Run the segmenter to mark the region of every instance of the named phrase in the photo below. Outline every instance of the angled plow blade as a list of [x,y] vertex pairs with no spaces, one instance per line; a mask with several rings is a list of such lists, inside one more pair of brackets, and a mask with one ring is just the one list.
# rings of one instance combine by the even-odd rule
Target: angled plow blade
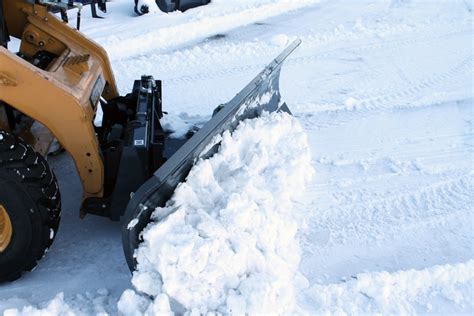
[[[213,155],[218,149],[218,143],[214,144],[216,137],[227,130],[232,131],[236,128],[239,122],[243,120],[257,117],[264,111],[272,112],[277,111],[289,111],[288,107],[282,102],[279,89],[279,80],[281,68],[285,59],[302,43],[297,39],[276,58],[242,90],[230,101],[223,106],[208,122],[181,147],[155,172],[153,176],[136,191],[128,204],[123,220],[122,238],[124,250],[128,265],[132,271],[135,269],[136,263],[133,255],[140,242],[140,233],[151,220],[151,215],[157,207],[163,207],[171,197],[178,184],[184,181],[193,165],[197,159],[204,159]],[[170,214],[164,212],[160,214],[155,214],[154,220],[161,220]]]

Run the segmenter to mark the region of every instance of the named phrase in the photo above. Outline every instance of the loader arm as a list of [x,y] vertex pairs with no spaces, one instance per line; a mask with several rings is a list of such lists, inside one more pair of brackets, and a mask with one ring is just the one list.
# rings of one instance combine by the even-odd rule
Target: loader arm
[[[75,163],[84,189],[84,198],[102,196],[104,191],[104,167],[93,121],[100,96],[108,100],[118,97],[117,90],[109,59],[104,49],[48,12],[48,7],[24,0],[3,0],[5,22],[9,35],[21,39],[20,53],[15,54],[0,46],[0,100],[12,108],[43,124],[71,155]],[[34,63],[39,60],[39,64]]]

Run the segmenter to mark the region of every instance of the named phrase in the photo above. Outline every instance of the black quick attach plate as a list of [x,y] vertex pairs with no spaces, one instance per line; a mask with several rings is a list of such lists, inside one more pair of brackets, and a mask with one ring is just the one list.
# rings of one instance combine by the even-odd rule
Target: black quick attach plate
[[[151,213],[158,207],[163,207],[170,198],[178,184],[184,181],[195,161],[200,158],[207,158],[216,152],[218,145],[210,146],[214,138],[227,130],[233,131],[240,121],[257,117],[263,112],[285,111],[289,112],[288,107],[281,100],[279,88],[279,80],[281,67],[285,59],[300,45],[301,41],[297,39],[276,58],[240,92],[218,112],[188,141],[168,160],[155,172],[153,176],[140,187],[134,194],[127,207],[123,220],[122,236],[125,255],[130,269],[134,270],[136,264],[133,254],[140,241],[140,233],[150,221]],[[170,214],[164,211],[160,214],[154,213],[154,220],[161,220]],[[128,226],[133,219],[135,225]]]
[[158,169],[164,162],[164,157],[165,134],[159,121],[162,115],[161,81],[157,80],[150,76],[142,76],[141,80],[136,80],[131,94],[103,105],[104,113],[102,132],[101,147],[105,171],[104,198],[89,198],[84,201],[81,210],[82,214],[91,214],[108,217],[114,220],[119,220],[130,198],[131,193],[135,191],[152,176],[154,171]]

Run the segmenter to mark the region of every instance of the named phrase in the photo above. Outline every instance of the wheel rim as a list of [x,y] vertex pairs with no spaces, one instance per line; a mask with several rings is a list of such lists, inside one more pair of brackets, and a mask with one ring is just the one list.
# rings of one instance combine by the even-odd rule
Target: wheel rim
[[0,204],[0,253],[1,253],[6,250],[10,243],[13,231],[11,222],[10,218],[3,205]]

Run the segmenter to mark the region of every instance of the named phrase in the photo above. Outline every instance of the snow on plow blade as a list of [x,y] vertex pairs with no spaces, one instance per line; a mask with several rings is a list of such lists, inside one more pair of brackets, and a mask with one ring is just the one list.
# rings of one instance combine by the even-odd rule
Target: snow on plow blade
[[[205,159],[215,153],[219,144],[217,139],[225,130],[233,131],[241,120],[258,117],[264,111],[270,112],[279,111],[289,112],[288,107],[281,100],[279,89],[279,80],[281,67],[285,59],[301,44],[301,40],[296,40],[288,47],[230,101],[223,106],[210,120],[166,161],[154,174],[154,175],[137,190],[129,202],[123,218],[122,238],[124,251],[129,267],[132,271],[135,269],[136,263],[133,255],[141,240],[140,234],[150,221],[151,215],[157,207],[163,207],[170,198],[178,184],[184,181],[196,160],[200,158]],[[155,214],[154,221],[163,219],[170,214],[162,210],[162,214]]]

